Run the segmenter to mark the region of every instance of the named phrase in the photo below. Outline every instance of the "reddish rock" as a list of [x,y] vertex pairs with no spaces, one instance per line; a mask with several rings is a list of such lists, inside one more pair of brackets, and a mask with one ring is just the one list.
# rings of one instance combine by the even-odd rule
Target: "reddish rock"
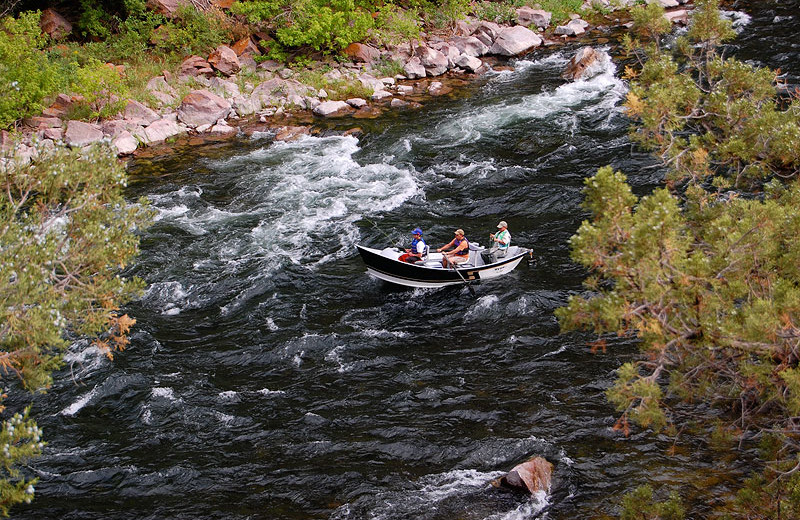
[[129,100],[124,110],[124,118],[134,124],[146,126],[161,118],[161,116],[148,107],[137,101],[133,100]]
[[550,491],[553,465],[544,458],[538,456],[532,458],[525,462],[514,467],[506,476],[502,477],[493,483],[494,486],[500,485],[517,489],[521,489],[533,493],[540,491]]
[[191,0],[147,0],[146,5],[149,9],[168,18],[174,17],[177,12],[179,7],[182,5],[192,6]]
[[344,49],[344,54],[350,58],[355,62],[370,63],[379,58],[380,56],[380,51],[374,47],[360,43],[352,43]]
[[237,0],[211,0],[212,5],[220,9],[230,9],[232,6],[236,1]]
[[208,63],[226,76],[230,76],[238,72],[241,68],[236,52],[226,45],[219,45],[209,56]]
[[580,48],[570,61],[562,74],[563,79],[571,80],[586,79],[599,72],[599,63],[604,57],[603,53],[597,52],[593,47],[586,47]]
[[232,107],[229,102],[223,98],[206,90],[202,89],[191,92],[183,99],[181,104],[177,111],[178,119],[190,127],[197,127],[206,124],[214,124],[220,119],[226,117]]
[[188,58],[181,63],[180,70],[180,75],[187,75],[195,77],[203,75],[208,76],[213,75],[213,70],[210,64],[205,59],[195,55]]
[[35,129],[48,128],[58,128],[62,127],[63,123],[61,119],[57,117],[37,116],[27,118],[23,120],[25,125]]
[[236,54],[236,55],[240,57],[244,55],[260,55],[261,53],[254,41],[249,36],[236,41],[231,47]]
[[42,12],[40,20],[40,27],[43,33],[44,33],[56,40],[60,40],[68,35],[72,32],[72,26],[64,17],[52,9],[47,9]]
[[51,106],[43,110],[43,116],[62,118],[67,115],[72,108],[76,101],[81,100],[77,97],[73,97],[65,94],[58,94],[55,100]]

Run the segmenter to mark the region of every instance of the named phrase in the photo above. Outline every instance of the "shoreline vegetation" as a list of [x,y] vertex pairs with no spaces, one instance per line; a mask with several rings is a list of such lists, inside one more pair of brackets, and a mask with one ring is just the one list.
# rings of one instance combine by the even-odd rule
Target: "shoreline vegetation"
[[[189,139],[192,143],[230,138],[240,132],[268,131],[285,140],[307,132],[318,118],[375,118],[387,110],[414,110],[429,96],[445,95],[453,90],[450,82],[467,81],[508,59],[539,47],[600,38],[629,19],[629,9],[641,3],[635,0],[546,0],[524,3],[448,0],[437,3],[414,1],[405,4],[333,3],[315,14],[308,11],[317,0],[296,4],[277,1],[181,0],[123,0],[113,12],[92,1],[82,2],[83,11],[63,7],[68,18],[54,8],[7,15],[3,22],[5,38],[0,47],[0,61],[15,61],[6,68],[12,95],[0,108],[0,147],[16,149],[15,156],[28,161],[40,148],[63,143],[75,149],[106,141],[118,156],[141,153],[145,148]],[[659,0],[672,23],[687,23],[687,10],[675,0]]]
[[[82,1],[64,15],[24,9],[29,2],[14,0],[0,4],[0,81],[6,82],[0,104],[2,197],[0,207],[0,363],[8,390],[0,396],[0,410],[13,415],[0,427],[0,515],[34,498],[36,479],[24,464],[45,448],[42,433],[26,409],[5,410],[3,399],[45,390],[72,336],[85,337],[109,357],[126,347],[134,319],[120,312],[120,306],[141,293],[145,283],[117,275],[138,254],[138,234],[154,217],[145,200],[131,203],[123,197],[128,175],[117,156],[182,138],[226,138],[248,124],[276,132],[282,140],[307,131],[309,121],[343,116],[372,117],[384,110],[413,110],[417,97],[446,94],[444,77],[471,78],[493,60],[503,60],[561,40],[604,38],[610,26],[627,28],[620,44],[631,61],[623,73],[630,86],[625,103],[633,143],[657,157],[666,169],[664,186],[641,198],[634,195],[623,173],[606,166],[584,182],[588,217],[570,240],[573,261],[587,269],[586,292],[572,296],[556,313],[562,331],[581,330],[597,334],[591,352],[605,352],[607,334],[637,337],[642,355],[621,366],[606,396],[621,414],[612,429],[625,436],[636,427],[676,439],[687,434],[733,458],[758,461],[739,489],[727,489],[713,512],[723,519],[800,517],[800,227],[800,92],[782,92],[778,73],[721,56],[720,47],[736,36],[715,0],[695,0],[689,28],[664,49],[663,38],[688,16],[676,0],[641,2],[592,0],[541,0],[534,6],[467,0],[410,1],[403,4],[315,0],[184,0]],[[677,490],[664,502],[664,492],[643,485],[622,499],[621,518],[682,519],[687,513]],[[689,495],[689,508],[706,498]]]

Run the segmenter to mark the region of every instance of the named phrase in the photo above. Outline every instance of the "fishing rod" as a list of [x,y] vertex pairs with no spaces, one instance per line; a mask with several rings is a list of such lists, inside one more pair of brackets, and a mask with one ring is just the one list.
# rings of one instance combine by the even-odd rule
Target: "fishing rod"
[[363,217],[364,219],[365,220],[372,224],[373,227],[387,239],[389,243],[393,243],[395,248],[400,248],[402,247],[398,244],[397,244],[395,240],[378,227],[377,223],[367,217]]

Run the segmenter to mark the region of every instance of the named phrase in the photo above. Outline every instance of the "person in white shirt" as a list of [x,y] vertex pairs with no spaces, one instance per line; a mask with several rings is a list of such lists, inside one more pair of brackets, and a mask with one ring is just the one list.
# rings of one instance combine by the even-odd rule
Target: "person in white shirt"
[[491,263],[497,262],[497,260],[506,256],[509,247],[511,243],[511,235],[507,228],[508,226],[506,221],[500,221],[497,227],[499,232],[490,234],[490,240],[492,241],[492,245],[488,253],[488,258],[484,258]]

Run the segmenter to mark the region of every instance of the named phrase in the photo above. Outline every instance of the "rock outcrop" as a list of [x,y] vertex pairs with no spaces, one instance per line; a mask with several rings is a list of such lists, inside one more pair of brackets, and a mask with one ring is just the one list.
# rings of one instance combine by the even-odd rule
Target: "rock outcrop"
[[491,483],[496,487],[501,486],[525,491],[533,494],[541,491],[548,492],[551,486],[553,464],[542,457],[536,456],[523,463],[516,466],[504,476]]

